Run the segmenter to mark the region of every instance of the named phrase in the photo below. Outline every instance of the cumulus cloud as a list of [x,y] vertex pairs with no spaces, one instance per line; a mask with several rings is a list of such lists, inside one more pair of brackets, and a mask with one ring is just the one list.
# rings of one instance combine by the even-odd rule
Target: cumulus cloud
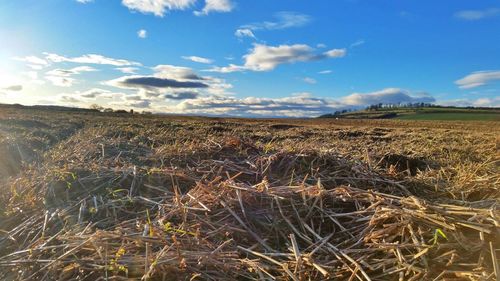
[[255,32],[261,30],[279,30],[288,28],[305,26],[312,20],[311,16],[295,12],[283,11],[274,14],[274,19],[270,21],[257,22],[240,26],[235,32],[235,36],[242,38],[247,37],[251,38],[256,39]]
[[[135,94],[114,93],[103,89],[96,88],[83,92],[60,95],[59,100],[65,103],[94,103],[103,98],[112,98],[105,104],[117,108],[148,108],[154,111],[187,114],[213,115],[224,116],[267,117],[313,117],[343,109],[354,108],[362,108],[373,103],[398,103],[433,102],[434,98],[426,94],[415,94],[403,89],[390,88],[370,93],[355,93],[340,99],[314,97],[311,93],[297,93],[287,97],[277,98],[246,97],[242,98],[229,95],[222,95],[212,94],[205,89],[189,89],[169,88],[167,92],[149,91],[145,89],[141,89]],[[485,106],[498,106],[500,98],[480,99],[473,101],[449,101],[449,103],[464,105]],[[206,81],[213,79],[206,77]]]
[[155,72],[151,75],[132,75],[120,77],[103,83],[105,85],[123,89],[136,90],[135,96],[127,96],[126,101],[134,100],[149,101],[156,106],[162,103],[170,103],[199,98],[202,96],[224,96],[232,93],[227,91],[233,87],[223,79],[209,76],[200,76],[192,68],[169,65],[159,65],[152,68]]
[[130,96],[126,96],[125,99],[125,100],[130,101],[140,101],[142,100],[142,96],[138,95],[128,95]]
[[79,66],[74,68],[68,69],[54,69],[50,71],[46,72],[46,77],[45,77],[48,81],[52,82],[53,85],[63,87],[69,87],[74,84],[76,80],[72,76],[80,74],[84,72],[89,72],[98,71],[95,68],[87,66]]
[[139,63],[123,59],[119,59],[111,58],[96,54],[88,54],[77,57],[68,57],[52,53],[43,53],[44,57],[33,56],[19,57],[15,57],[12,59],[25,62],[27,66],[35,70],[40,70],[48,67],[53,64],[69,62],[70,63],[87,64],[110,65],[123,68],[127,67],[138,66],[142,65]]
[[301,93],[295,94],[289,97],[279,98],[263,98],[249,97],[245,98],[205,96],[194,99],[181,102],[176,107],[179,112],[195,114],[230,115],[241,116],[257,116],[280,117],[312,117],[335,111],[340,109],[355,108],[361,108],[371,104],[380,103],[393,103],[393,104],[414,102],[435,102],[434,98],[425,94],[412,94],[407,90],[392,88],[382,90],[370,93],[355,93],[338,100],[326,98],[317,98],[308,93]]
[[456,81],[455,80],[455,84],[459,86],[459,88],[464,89],[469,89],[485,85],[491,82],[498,81],[500,81],[500,71],[496,70],[498,71],[480,71],[474,72]]
[[487,8],[489,9],[479,10],[467,10],[459,11],[455,13],[455,17],[456,17],[463,20],[471,21],[480,20],[486,18],[494,17],[500,15],[500,9],[498,8]]
[[500,97],[495,97],[491,98],[487,98],[469,99],[458,99],[448,100],[438,101],[437,104],[445,106],[449,106],[466,107],[470,106],[477,107],[496,107],[496,108],[500,107]]
[[83,98],[88,99],[95,99],[99,97],[104,96],[109,97],[109,95],[110,91],[97,88],[94,88],[89,90],[79,93],[81,92],[77,92],[77,94]]
[[364,106],[381,103],[385,104],[414,103],[419,103],[423,102],[428,103],[436,102],[434,98],[424,93],[420,93],[419,95],[413,95],[407,90],[396,88],[387,88],[382,90],[368,93],[354,93],[346,97],[342,98],[342,102],[347,105],[356,106]]
[[50,61],[55,63],[66,62],[85,64],[99,64],[103,65],[122,66],[140,66],[140,63],[130,61],[122,59],[117,59],[111,58],[96,54],[89,54],[77,57],[72,58],[63,56],[57,54],[49,53],[44,53],[46,61]]
[[229,64],[228,66],[223,67],[215,66],[210,69],[205,70],[209,72],[227,73],[238,72],[242,72],[248,70],[245,66],[241,66],[233,64]]
[[346,49],[331,49],[323,54],[330,58],[338,58],[343,57],[345,56],[347,52]]
[[93,88],[85,91],[76,91],[73,93],[65,93],[58,95],[56,99],[65,103],[95,103],[97,99],[114,100],[118,101],[122,101],[127,95],[123,93],[116,92],[112,92],[108,90],[97,88]]
[[103,83],[107,85],[125,89],[131,89],[140,91],[143,96],[157,97],[161,94],[169,94],[183,92],[196,92],[203,91],[208,94],[219,95],[224,95],[228,89],[232,88],[231,84],[226,83],[224,79],[207,76],[201,76],[194,72],[191,68],[169,65],[160,65],[153,67],[154,75],[135,75],[125,76]]
[[275,20],[271,21],[258,22],[244,25],[240,27],[249,29],[253,31],[258,30],[276,30],[290,28],[295,27],[299,27],[307,25],[312,19],[309,15],[299,13],[295,12],[283,11],[275,14],[274,16]]
[[[145,14],[153,14],[156,16],[162,17],[170,11],[179,10],[186,10],[192,8],[196,4],[197,0],[122,0],[122,4],[132,11],[136,11]],[[194,11],[193,13],[198,16],[207,15],[213,12],[219,12],[219,13],[232,11],[235,5],[233,4],[231,0],[205,0],[205,4],[201,11]]]
[[207,15],[212,12],[229,12],[233,10],[234,6],[234,4],[230,1],[232,0],[205,0],[205,4],[204,8],[200,11],[195,11],[194,14],[198,16]]
[[179,100],[196,99],[199,95],[199,94],[195,92],[179,92],[177,93],[169,94],[165,94],[163,97],[166,99],[175,100]]
[[204,58],[205,57],[193,56],[183,56],[182,58],[186,60],[189,60],[194,62],[206,64],[210,64],[214,62],[212,59]]
[[171,65],[158,65],[153,68],[156,77],[173,79],[174,80],[204,80],[204,78],[196,74],[191,68]]
[[92,0],[75,0],[79,3],[86,4],[94,1]]
[[147,31],[144,29],[139,29],[141,30],[137,31],[137,36],[142,39],[148,38],[147,37]]
[[115,93],[107,90],[96,88],[94,88],[89,90],[81,92],[77,91],[73,93],[63,93],[56,96],[55,100],[63,104],[71,106],[77,105],[78,106],[83,106],[98,103],[97,99],[105,99],[109,100],[102,105],[107,106],[114,106],[118,107],[121,106],[142,108],[145,107],[149,107],[150,101],[146,101],[148,106],[144,106],[143,100],[135,100],[129,101],[126,99],[127,95],[122,93]]
[[82,103],[83,101],[79,99],[78,98],[71,95],[66,94],[62,94],[58,96],[58,100],[64,104],[67,104],[72,105]]
[[68,69],[54,69],[45,73],[50,76],[59,76],[68,77],[74,75],[80,74],[84,72],[91,72],[98,71],[98,70],[92,67],[86,66],[79,66],[74,68]]
[[164,17],[165,13],[171,10],[184,10],[189,8],[195,4],[196,0],[122,0],[122,4],[128,8],[133,11],[137,11],[146,14],[153,14],[156,16]]
[[21,85],[11,85],[13,86],[9,86],[1,89],[8,92],[16,92],[21,91],[23,90],[23,86]]
[[176,108],[182,112],[196,114],[232,115],[239,116],[258,116],[281,117],[302,117],[319,115],[343,107],[343,105],[335,101],[319,98],[315,98],[308,94],[302,94],[289,97],[272,99],[270,98],[260,98],[250,97],[246,98],[224,97],[217,97],[213,96],[184,101],[179,104]]
[[244,65],[240,66],[232,64],[226,67],[215,67],[207,71],[226,73],[249,70],[254,71],[271,71],[281,64],[287,64],[299,62],[303,62],[320,60],[328,58],[337,58],[345,56],[347,50],[343,49],[335,49],[322,53],[316,53],[314,48],[304,44],[270,46],[263,44],[254,44],[254,48],[249,53],[243,57],[245,61]]
[[29,67],[33,69],[40,70],[49,65],[49,62],[46,60],[42,58],[35,56],[27,56],[25,57],[14,57],[15,60],[26,62],[28,66]]
[[257,39],[252,30],[247,28],[240,28],[235,31],[235,36],[239,37],[240,38],[249,37],[255,39]]
[[126,76],[110,81],[110,85],[123,88],[132,89],[138,89],[151,90],[169,88],[208,88],[207,84],[201,82],[189,81],[181,81],[173,79],[155,77],[151,76]]
[[135,67],[120,67],[118,68],[114,68],[117,70],[123,73],[128,74],[136,74],[136,71],[139,69]]
[[74,84],[76,80],[75,79],[70,77],[52,76],[46,76],[45,78],[55,86],[64,87],[70,87]]
[[152,103],[152,102],[148,100],[144,100],[138,99],[139,100],[132,99],[128,99],[130,100],[125,100],[114,102],[110,102],[109,105],[120,108],[137,108],[141,109],[150,108]]
[[275,69],[279,64],[301,62],[315,60],[316,56],[313,52],[314,50],[310,46],[303,44],[271,46],[260,44],[255,44],[253,50],[245,56],[245,68],[256,71],[269,71]]

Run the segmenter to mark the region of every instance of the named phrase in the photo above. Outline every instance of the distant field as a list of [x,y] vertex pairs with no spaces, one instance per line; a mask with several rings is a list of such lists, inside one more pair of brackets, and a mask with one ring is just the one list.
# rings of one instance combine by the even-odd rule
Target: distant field
[[398,116],[397,119],[408,120],[440,120],[444,121],[449,120],[480,121],[486,121],[493,120],[500,121],[500,115],[492,113],[448,113],[443,112],[441,113],[410,114],[408,115]]
[[390,119],[413,120],[425,120],[448,121],[500,121],[500,110],[492,108],[492,109],[461,108],[447,107],[425,107],[423,108],[381,108],[374,110],[363,110],[345,113],[337,116],[333,115],[329,118],[350,119]]

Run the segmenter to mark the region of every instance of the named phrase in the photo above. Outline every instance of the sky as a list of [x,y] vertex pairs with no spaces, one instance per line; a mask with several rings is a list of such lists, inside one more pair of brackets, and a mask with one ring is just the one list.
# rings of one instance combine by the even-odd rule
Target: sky
[[407,0],[403,1],[335,0],[251,0],[18,0],[14,1],[0,0],[0,103],[42,104],[87,107],[96,104],[106,108],[181,114],[258,117],[312,117],[344,109],[362,108],[371,104],[422,102],[444,105],[500,107],[500,1],[486,0]]

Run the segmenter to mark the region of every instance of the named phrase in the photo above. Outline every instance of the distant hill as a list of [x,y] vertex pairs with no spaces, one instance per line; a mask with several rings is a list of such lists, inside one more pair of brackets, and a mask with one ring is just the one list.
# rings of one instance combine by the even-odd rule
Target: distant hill
[[426,107],[388,107],[374,108],[349,112],[339,112],[323,115],[318,118],[360,119],[391,119],[414,120],[485,120],[500,121],[500,108],[487,108],[453,107],[430,106]]
[[[18,109],[31,110],[46,111],[67,112],[90,113],[116,114],[125,114],[134,113],[133,110],[115,109],[98,107],[94,108],[85,108],[73,107],[50,105],[32,105],[30,106],[18,104],[0,104],[0,109],[9,109],[14,110]],[[142,114],[150,114],[152,113],[143,110]]]
[[25,109],[44,110],[55,111],[76,112],[99,112],[99,110],[93,109],[84,108],[68,107],[64,106],[46,105],[35,105],[29,106],[18,104],[0,104],[0,108],[11,109]]

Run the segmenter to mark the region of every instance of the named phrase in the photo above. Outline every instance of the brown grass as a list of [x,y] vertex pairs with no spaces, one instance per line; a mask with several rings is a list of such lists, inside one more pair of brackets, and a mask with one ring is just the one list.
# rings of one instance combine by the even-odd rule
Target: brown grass
[[[420,122],[340,120],[271,120],[215,119],[143,116],[116,117],[102,115],[4,111],[0,123],[0,148],[23,144],[32,157],[27,159],[0,158],[0,168],[17,163],[19,170],[3,171],[10,176],[2,181],[2,204],[0,216],[0,278],[9,280],[317,280],[493,280],[498,277],[498,263],[494,257],[500,245],[498,122]],[[25,120],[36,120],[47,126],[35,125]]]

